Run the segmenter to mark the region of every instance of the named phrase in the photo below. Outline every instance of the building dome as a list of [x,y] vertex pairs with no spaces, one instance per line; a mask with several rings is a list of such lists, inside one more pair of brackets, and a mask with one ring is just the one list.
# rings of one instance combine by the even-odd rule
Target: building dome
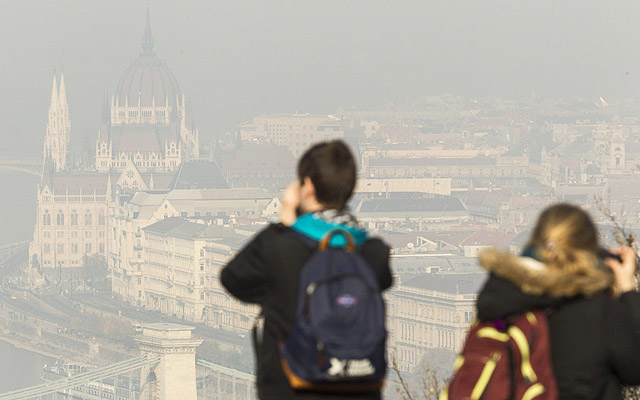
[[129,107],[137,107],[139,101],[141,107],[152,107],[155,99],[155,106],[164,106],[167,99],[170,107],[176,105],[176,98],[181,96],[179,85],[172,72],[166,65],[153,51],[153,40],[151,33],[148,12],[143,43],[143,52],[125,71],[117,84],[115,96],[120,106],[124,106],[128,100]]

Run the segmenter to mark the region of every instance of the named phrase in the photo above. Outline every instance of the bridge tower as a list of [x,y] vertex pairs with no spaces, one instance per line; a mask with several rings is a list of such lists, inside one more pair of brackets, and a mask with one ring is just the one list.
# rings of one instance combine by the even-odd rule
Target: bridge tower
[[197,400],[196,381],[196,364],[195,357],[196,349],[203,341],[192,336],[193,327],[169,323],[151,323],[143,326],[142,336],[136,339],[139,345],[142,354],[161,357],[159,363],[153,368],[147,367],[142,370],[141,379],[145,384],[140,398],[146,400],[168,400],[172,399],[191,400]]

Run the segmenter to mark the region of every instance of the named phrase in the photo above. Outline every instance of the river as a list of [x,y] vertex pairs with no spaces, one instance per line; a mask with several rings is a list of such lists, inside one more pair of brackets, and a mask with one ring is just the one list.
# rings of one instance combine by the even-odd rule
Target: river
[[[0,197],[0,245],[30,239],[32,234],[35,221],[38,177],[22,173],[1,171],[0,176],[0,185],[2,189]],[[0,341],[0,393],[39,384],[43,365],[52,363],[54,360],[48,357],[22,349],[17,348],[11,344]]]
[[39,181],[39,177],[23,173],[15,172],[0,171],[0,245],[32,239],[33,231],[36,215],[37,187]]
[[40,384],[41,383],[40,376],[44,364],[50,365],[56,360],[33,352],[18,348],[7,342],[0,341],[0,372],[0,393]]

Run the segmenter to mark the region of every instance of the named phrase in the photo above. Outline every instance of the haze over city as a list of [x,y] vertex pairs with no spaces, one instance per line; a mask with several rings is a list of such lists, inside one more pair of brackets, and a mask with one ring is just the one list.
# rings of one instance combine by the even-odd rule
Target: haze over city
[[1,0],[0,5],[0,188],[0,361],[0,400],[60,397],[148,399],[257,399],[255,361],[250,337],[262,306],[238,301],[221,281],[223,268],[271,223],[287,230],[285,188],[310,176],[296,176],[299,159],[317,142],[338,141],[354,159],[357,180],[351,199],[332,216],[294,206],[294,212],[348,223],[389,246],[391,287],[386,291],[389,371],[384,394],[387,399],[435,398],[451,374],[454,361],[477,314],[476,301],[488,275],[477,258],[492,248],[518,255],[526,249],[540,211],[557,202],[575,203],[593,218],[604,246],[634,245],[640,229],[640,3],[563,0],[310,1],[82,0],[29,1]]
[[[297,112],[333,112],[341,107],[383,107],[389,104],[407,104],[424,95],[451,93],[475,97],[503,96],[520,99],[535,95],[544,97],[637,98],[640,85],[640,57],[635,40],[640,34],[635,18],[640,12],[638,2],[560,1],[409,1],[401,5],[380,1],[290,1],[204,2],[187,0],[149,2],[158,54],[171,67],[192,102],[196,119],[205,137],[232,130],[235,125],[261,113]],[[120,73],[138,53],[145,1],[80,1],[24,2],[2,1],[0,40],[4,53],[0,73],[0,134],[5,143],[1,153],[38,154],[42,133],[45,124],[48,98],[34,93],[48,93],[52,72],[64,70],[73,78],[69,83],[69,108],[74,111],[74,142],[93,141],[102,108],[103,92],[112,92]]]

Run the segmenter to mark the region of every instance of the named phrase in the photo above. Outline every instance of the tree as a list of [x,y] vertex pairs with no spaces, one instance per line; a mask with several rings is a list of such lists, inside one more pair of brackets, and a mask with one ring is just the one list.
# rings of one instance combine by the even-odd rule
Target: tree
[[[637,242],[634,234],[628,231],[625,221],[619,221],[615,214],[611,209],[606,201],[601,197],[596,197],[595,202],[598,209],[609,222],[611,223],[613,232],[612,232],[614,240],[619,246],[627,246],[633,248],[636,253],[636,257],[638,258]],[[623,390],[623,396],[625,400],[636,400],[640,399],[640,387],[625,387]],[[636,272],[636,281],[640,281],[640,267]],[[620,215],[624,215],[623,211]]]
[[396,394],[403,400],[416,400],[420,399],[429,400],[437,400],[440,393],[446,384],[452,373],[452,370],[455,359],[455,353],[449,349],[439,348],[428,349],[415,369],[413,373],[407,373],[403,374],[399,369],[395,357],[391,357],[391,369],[397,380],[397,387]]
[[103,284],[107,281],[108,275],[108,266],[105,257],[99,254],[95,254],[93,255],[85,255],[83,258],[83,272],[85,281],[95,288],[103,288]]

